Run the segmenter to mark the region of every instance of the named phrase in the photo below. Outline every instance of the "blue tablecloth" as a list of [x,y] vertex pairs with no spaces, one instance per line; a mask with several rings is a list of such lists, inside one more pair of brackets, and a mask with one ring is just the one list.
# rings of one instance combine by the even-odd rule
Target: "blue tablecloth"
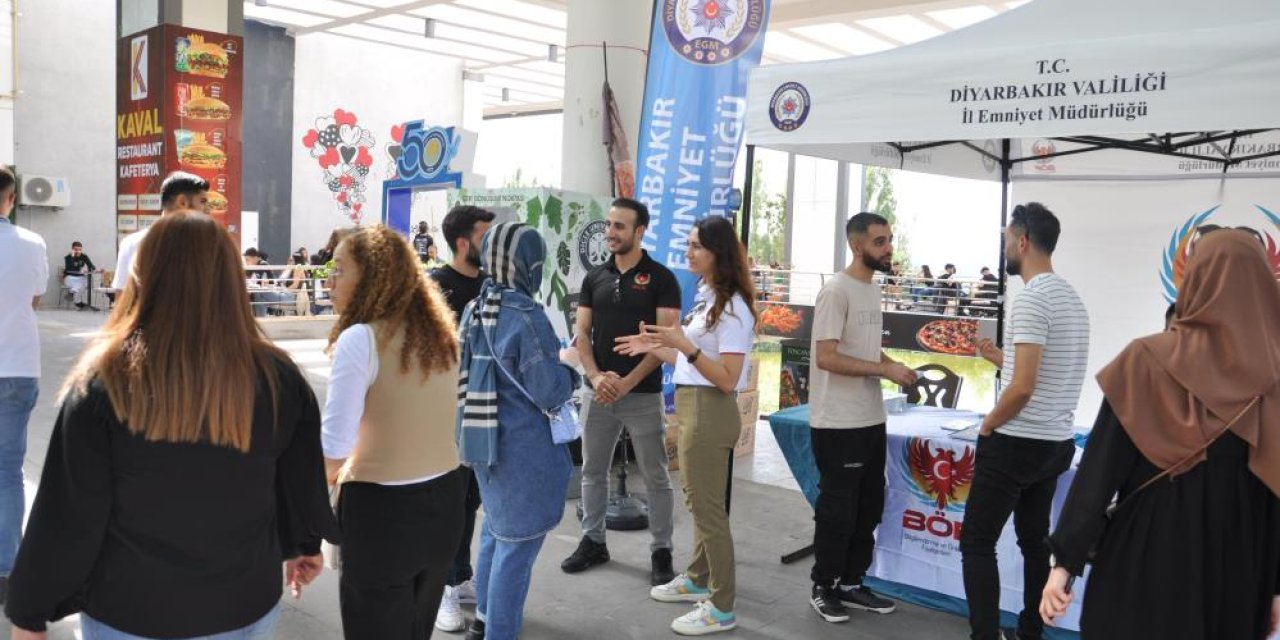
[[[972,412],[919,406],[889,416],[886,504],[884,516],[877,533],[876,556],[867,582],[888,595],[913,603],[968,616],[964,594],[958,541],[969,487],[958,488],[957,499],[941,506],[922,478],[921,460],[928,458],[935,461],[947,454],[952,464],[968,464],[977,443],[956,438],[942,426],[954,422],[978,422],[980,415]],[[798,485],[811,506],[817,501],[819,477],[813,457],[807,404],[775,412],[769,419],[771,429]],[[1022,594],[1022,562],[1010,521],[998,546],[1005,626],[1016,626],[1016,615],[1008,612],[1021,610]],[[1048,638],[1078,638],[1079,599],[1056,629],[1045,630]],[[1052,520],[1056,519],[1075,471],[1074,466],[1059,479]],[[1079,581],[1074,591],[1084,593],[1084,581]],[[1077,437],[1077,444],[1083,447],[1084,435]],[[917,450],[914,462],[910,451]]]

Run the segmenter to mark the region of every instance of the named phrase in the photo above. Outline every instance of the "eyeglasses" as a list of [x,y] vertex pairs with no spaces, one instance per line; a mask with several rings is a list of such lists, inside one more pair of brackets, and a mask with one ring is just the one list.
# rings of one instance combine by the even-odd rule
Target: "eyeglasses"
[[621,288],[621,274],[615,278],[615,280],[612,299],[615,304],[621,302],[622,295]]

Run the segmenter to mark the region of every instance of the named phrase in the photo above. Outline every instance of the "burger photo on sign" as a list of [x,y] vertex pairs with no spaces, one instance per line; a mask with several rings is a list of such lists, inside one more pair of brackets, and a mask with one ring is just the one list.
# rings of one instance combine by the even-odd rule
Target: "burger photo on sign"
[[179,163],[190,168],[205,169],[222,169],[226,163],[226,156],[224,152],[215,146],[208,144],[204,134],[195,132],[190,143],[179,152]]
[[193,87],[191,91],[191,98],[182,106],[185,117],[196,120],[224,121],[231,118],[231,107],[226,103],[218,99],[205,96],[202,87]]
[[191,74],[218,78],[226,78],[229,66],[229,58],[226,52],[217,44],[204,42],[202,36],[192,35],[189,39],[191,43],[186,53],[188,69]]
[[207,191],[207,211],[208,215],[219,216],[227,214],[228,204],[226,196],[219,192],[215,191]]

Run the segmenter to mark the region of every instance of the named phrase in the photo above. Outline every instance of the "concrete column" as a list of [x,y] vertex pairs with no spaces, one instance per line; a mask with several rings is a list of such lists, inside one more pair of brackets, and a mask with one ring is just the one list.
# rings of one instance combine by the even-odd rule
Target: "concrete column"
[[611,180],[603,133],[605,117],[601,95],[604,80],[603,43],[608,42],[609,82],[614,92],[632,156],[635,157],[642,107],[653,0],[627,0],[623,2],[602,2],[598,0],[569,0],[565,60],[565,81],[561,187],[566,190],[604,195],[611,194]]
[[243,3],[237,0],[117,0],[117,37],[123,37],[162,24],[171,24],[233,35],[244,35]]

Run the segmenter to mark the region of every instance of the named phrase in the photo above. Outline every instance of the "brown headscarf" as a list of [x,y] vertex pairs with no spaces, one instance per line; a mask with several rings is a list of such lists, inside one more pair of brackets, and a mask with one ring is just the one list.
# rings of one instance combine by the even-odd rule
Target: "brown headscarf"
[[[1170,331],[1136,340],[1096,376],[1105,395],[1135,445],[1147,459],[1163,470],[1175,466],[1203,446],[1239,415],[1231,431],[1250,445],[1249,469],[1275,494],[1280,497],[1280,287],[1256,238],[1242,231],[1222,229],[1205,236],[1196,244],[1176,304]],[[1182,473],[1205,459],[1203,453],[1172,473]],[[1257,407],[1248,408],[1257,397]]]

